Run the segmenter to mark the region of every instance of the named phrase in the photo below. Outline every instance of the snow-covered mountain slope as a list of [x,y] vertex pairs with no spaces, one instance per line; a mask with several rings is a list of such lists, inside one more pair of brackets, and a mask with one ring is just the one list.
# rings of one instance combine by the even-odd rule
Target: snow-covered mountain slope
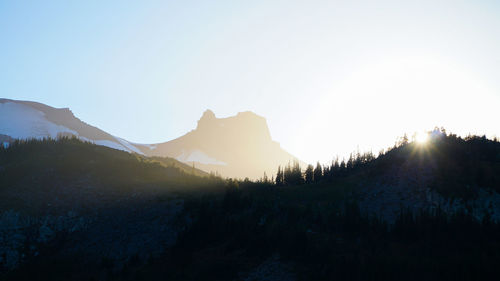
[[29,106],[20,103],[10,102],[0,103],[0,131],[4,134],[17,139],[39,138],[48,137],[56,138],[59,134],[77,134],[76,131],[70,129],[64,126],[56,124],[50,121],[45,117],[45,113]]
[[143,154],[136,144],[132,144],[127,141],[109,134],[95,127],[89,125],[76,118],[68,108],[57,109],[40,103],[25,101],[18,101],[6,99],[0,99],[0,140],[4,146],[15,139],[50,138],[56,138],[62,136],[75,136],[83,140],[115,149]]

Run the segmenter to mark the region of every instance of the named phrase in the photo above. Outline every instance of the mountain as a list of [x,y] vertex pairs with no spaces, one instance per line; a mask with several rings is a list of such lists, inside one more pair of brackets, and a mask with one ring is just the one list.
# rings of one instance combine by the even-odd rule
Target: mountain
[[280,147],[279,143],[272,140],[265,118],[248,111],[238,113],[235,117],[217,118],[212,111],[206,110],[198,123],[196,129],[178,138],[168,142],[153,145],[148,148],[142,148],[143,154],[151,156],[166,156],[175,158],[180,161],[192,164],[205,171],[214,171],[224,176],[240,178],[248,177],[254,179],[261,177],[265,171],[270,178],[278,166],[297,159]]
[[98,128],[85,123],[79,119],[67,108],[54,108],[37,102],[0,99],[0,142],[5,146],[17,139],[27,139],[56,138],[62,136],[75,136],[82,140],[91,142],[95,144],[152,157],[171,157],[207,172],[215,172],[226,177],[250,178],[255,179],[263,176],[265,171],[268,175],[274,174],[278,166],[298,159],[282,149],[278,143],[272,140],[265,118],[250,112],[242,112],[233,117],[223,118],[216,118],[212,111],[207,110],[199,121],[196,129],[176,139],[167,142],[155,144],[138,144],[110,134]]
[[143,154],[136,145],[118,137],[113,136],[97,128],[83,122],[74,116],[72,112],[67,108],[54,108],[40,103],[28,101],[21,101],[6,99],[0,99],[0,140],[6,145],[16,139],[27,139],[56,138],[62,136],[76,136],[82,140],[120,150]]

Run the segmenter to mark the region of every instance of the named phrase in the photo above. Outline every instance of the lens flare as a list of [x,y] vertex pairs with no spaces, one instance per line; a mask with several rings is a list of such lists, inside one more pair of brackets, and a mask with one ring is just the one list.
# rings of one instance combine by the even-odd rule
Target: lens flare
[[428,133],[423,132],[419,132],[418,134],[417,132],[415,139],[417,142],[418,143],[423,144],[427,142],[428,138],[429,138]]

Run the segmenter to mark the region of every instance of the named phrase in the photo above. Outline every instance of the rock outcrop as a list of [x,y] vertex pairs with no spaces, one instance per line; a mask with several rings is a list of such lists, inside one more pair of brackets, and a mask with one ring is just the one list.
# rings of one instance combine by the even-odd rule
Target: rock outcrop
[[273,141],[265,118],[249,111],[239,113],[235,116],[224,118],[217,118],[212,111],[206,110],[198,123],[196,129],[183,136],[168,142],[155,145],[155,149],[142,149],[146,155],[157,156],[168,156],[193,165],[208,172],[216,172],[225,177],[242,178],[248,177],[254,179],[262,177],[265,171],[269,177],[274,174],[279,165],[284,165],[297,159],[280,147],[279,143]]

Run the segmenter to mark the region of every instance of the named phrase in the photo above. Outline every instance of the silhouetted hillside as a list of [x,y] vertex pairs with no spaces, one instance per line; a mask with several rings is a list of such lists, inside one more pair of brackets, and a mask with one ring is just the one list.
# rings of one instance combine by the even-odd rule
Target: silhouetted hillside
[[205,184],[202,177],[208,177],[208,174],[171,158],[159,158],[149,159],[142,156],[83,142],[75,138],[62,138],[58,140],[40,140],[16,141],[7,148],[0,148],[0,210],[6,210],[11,208],[23,210],[49,205],[51,210],[59,205],[73,208],[87,204],[92,204],[110,196],[123,196],[136,192],[150,192],[154,191],[163,192]]
[[396,167],[400,167],[398,173],[429,173],[431,177],[429,185],[443,195],[468,199],[473,199],[481,188],[489,189],[500,192],[500,142],[477,136],[473,136],[463,139],[454,135],[447,135],[443,133],[433,136],[426,144],[412,143],[403,145],[392,150],[377,159],[367,169],[372,176],[384,170],[392,171]]
[[405,136],[394,146],[376,157],[371,153],[355,152],[347,159],[341,161],[337,160],[326,166],[316,165],[315,168],[310,164],[303,174],[300,169],[285,166],[276,177],[278,186],[287,185],[306,184],[304,188],[313,184],[320,184],[328,188],[334,189],[341,183],[349,184],[351,193],[358,201],[363,212],[380,216],[387,221],[394,221],[401,209],[410,209],[415,212],[440,208],[447,212],[453,213],[460,210],[465,210],[479,219],[489,215],[496,220],[500,218],[500,142],[477,136],[470,136],[464,139],[437,129],[429,133],[430,137],[426,143],[410,142]]
[[397,145],[376,157],[370,153],[354,153],[344,161],[335,161],[327,167],[316,165],[304,170],[297,164],[281,167],[277,183],[265,177],[258,181],[223,179],[211,176],[198,177],[191,174],[193,167],[180,165],[173,159],[148,158],[70,139],[20,142],[0,151],[1,214],[0,221],[0,262],[0,278],[7,280],[144,280],[469,280],[496,280],[500,273],[497,265],[500,260],[500,196],[498,192],[499,142],[475,136],[464,139],[435,130],[428,142],[419,144],[403,138]]
[[[302,179],[299,183],[308,183],[324,181],[331,181],[341,178],[350,178],[357,181],[393,181],[414,175],[416,181],[426,181],[419,183],[428,185],[443,195],[468,199],[472,199],[480,188],[487,188],[500,192],[500,142],[477,136],[469,136],[464,139],[452,134],[448,135],[443,131],[436,130],[429,133],[431,138],[425,143],[411,142],[403,140],[391,148],[376,157],[371,153],[352,153],[350,157],[341,162],[337,159],[327,166],[322,166],[318,164],[315,168],[311,166],[304,172],[297,170]],[[290,167],[284,167],[283,171],[292,169]],[[285,178],[282,184],[288,184]],[[279,175],[278,178],[285,177]]]
[[8,271],[35,258],[41,251],[46,259],[56,257],[66,260],[78,255],[85,255],[85,263],[99,262],[106,257],[122,264],[135,254],[143,258],[160,255],[168,246],[173,244],[182,225],[176,226],[175,219],[183,208],[183,199],[178,198],[190,193],[199,196],[207,192],[213,192],[224,189],[224,181],[173,159],[163,158],[148,159],[142,156],[84,142],[74,138],[63,138],[56,140],[45,139],[41,140],[15,141],[6,148],[0,148],[0,277],[3,281],[2,268]]

